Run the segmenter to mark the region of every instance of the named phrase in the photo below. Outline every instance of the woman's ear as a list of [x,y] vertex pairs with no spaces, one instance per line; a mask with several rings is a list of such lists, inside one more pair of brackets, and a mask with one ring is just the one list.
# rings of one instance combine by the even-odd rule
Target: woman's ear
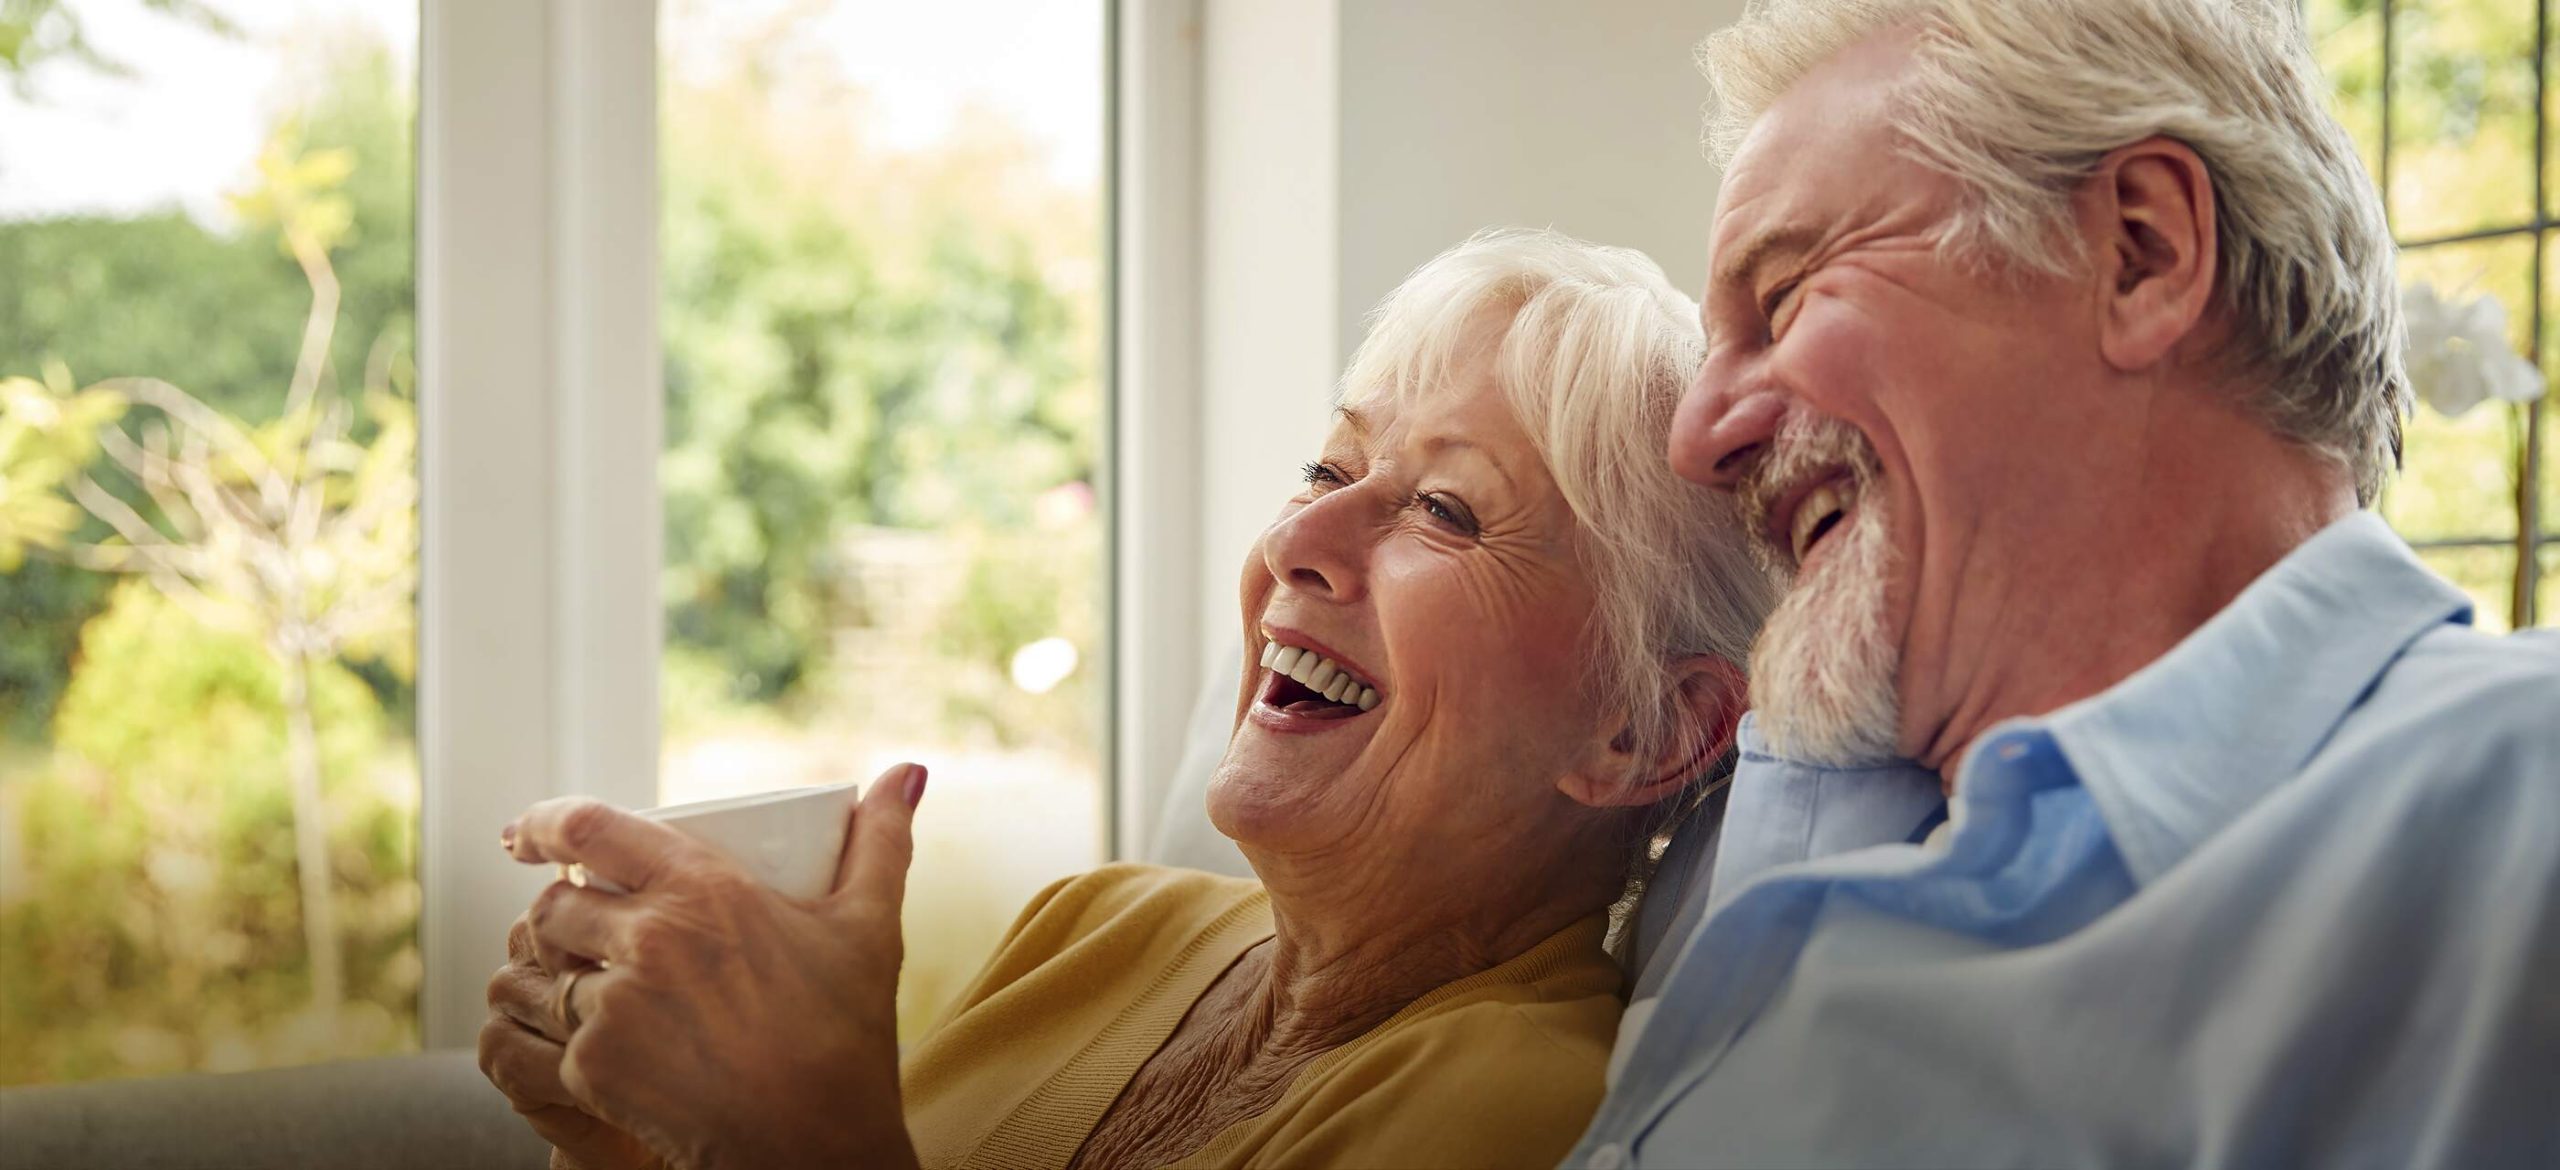
[[1561,779],[1559,788],[1575,801],[1594,808],[1648,807],[1672,796],[1733,745],[1740,719],[1748,707],[1747,681],[1740,667],[1716,656],[1696,655],[1673,664],[1680,727],[1668,742],[1645,752],[1635,744],[1630,720],[1621,719],[1608,739],[1591,754],[1590,763]]

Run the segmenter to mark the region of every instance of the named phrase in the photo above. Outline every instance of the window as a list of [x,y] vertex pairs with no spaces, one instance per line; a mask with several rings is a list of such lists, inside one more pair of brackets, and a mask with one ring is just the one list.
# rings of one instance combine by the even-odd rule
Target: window
[[0,637],[0,1036],[0,1084],[254,1067],[387,1052],[417,1046],[415,616],[417,507],[411,170],[418,15],[414,1],[33,0],[0,9],[0,126]]
[[866,781],[897,760],[915,758],[934,770],[908,896],[901,1024],[911,1034],[958,992],[1032,893],[1103,860],[1106,556],[1096,490],[1102,468],[1103,4],[1028,0],[925,4],[870,0],[796,4],[668,1],[661,8],[660,252],[666,383],[662,801],[693,801],[784,785]]
[[[2560,622],[2560,475],[2552,470],[2548,393],[2527,401],[2480,400],[2429,363],[2524,359],[2506,385],[2519,394],[2547,389],[2560,358],[2554,322],[2560,315],[2560,226],[2552,214],[2560,154],[2553,141],[2553,62],[2548,6],[2533,0],[2312,0],[2307,9],[2315,50],[2335,90],[2336,105],[2382,189],[2400,253],[2400,279],[2412,305],[2413,374],[2422,400],[2407,428],[2405,473],[2385,492],[2381,512],[2430,563],[2472,595],[2484,628]],[[2458,314],[2470,335],[2446,341],[2446,327]]]

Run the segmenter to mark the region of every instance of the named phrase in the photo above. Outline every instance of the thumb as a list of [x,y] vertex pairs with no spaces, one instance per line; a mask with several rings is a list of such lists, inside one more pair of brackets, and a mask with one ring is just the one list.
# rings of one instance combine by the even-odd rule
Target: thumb
[[912,818],[926,786],[927,772],[922,765],[910,762],[892,767],[873,782],[854,811],[833,895],[835,900],[883,903],[894,908],[902,904],[906,877],[913,855]]

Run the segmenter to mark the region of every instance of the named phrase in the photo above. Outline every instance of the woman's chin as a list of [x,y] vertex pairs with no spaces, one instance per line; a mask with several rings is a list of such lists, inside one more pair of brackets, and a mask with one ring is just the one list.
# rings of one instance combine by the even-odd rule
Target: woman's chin
[[1306,834],[1318,788],[1307,780],[1313,773],[1302,769],[1276,765],[1273,761],[1239,757],[1241,753],[1232,748],[1208,785],[1206,808],[1209,823],[1221,833],[1248,849],[1287,850],[1292,839]]

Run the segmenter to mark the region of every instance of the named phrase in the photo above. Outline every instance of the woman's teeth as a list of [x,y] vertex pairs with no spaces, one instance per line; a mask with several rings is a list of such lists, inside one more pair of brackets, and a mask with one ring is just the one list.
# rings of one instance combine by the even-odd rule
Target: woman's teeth
[[1799,505],[1794,514],[1791,538],[1793,559],[1800,565],[1821,533],[1825,531],[1825,521],[1844,514],[1850,499],[1837,482],[1825,484],[1812,490]]
[[1313,651],[1272,642],[1266,644],[1260,662],[1262,667],[1287,677],[1335,703],[1355,706],[1364,712],[1372,709],[1379,703],[1379,693],[1373,688],[1361,684],[1335,662]]

